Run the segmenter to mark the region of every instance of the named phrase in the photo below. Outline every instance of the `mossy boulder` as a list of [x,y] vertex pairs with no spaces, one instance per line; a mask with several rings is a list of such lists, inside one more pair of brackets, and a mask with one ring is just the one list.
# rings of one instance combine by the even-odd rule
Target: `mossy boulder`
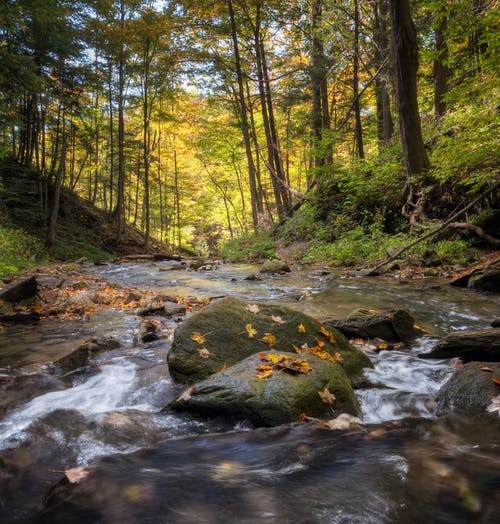
[[331,320],[324,323],[330,328],[336,328],[349,338],[362,338],[366,339],[375,338],[379,338],[388,341],[400,341],[407,342],[412,340],[422,333],[415,327],[414,320],[408,312],[400,309],[396,310],[378,311],[362,309],[357,309],[345,319],[339,320]]
[[496,362],[482,362],[472,361],[457,369],[449,380],[440,390],[437,397],[437,415],[443,415],[454,413],[461,413],[469,415],[483,415],[490,413],[495,416],[498,416],[498,412],[488,410],[500,393],[499,388],[491,379],[500,376],[500,363]]
[[[174,380],[187,384],[191,384],[205,379],[225,366],[231,366],[251,355],[270,348],[269,344],[261,340],[270,333],[275,339],[272,349],[278,352],[294,352],[294,347],[301,348],[305,345],[310,348],[323,344],[322,349],[332,355],[339,353],[344,361],[344,368],[349,377],[359,375],[364,367],[372,367],[369,358],[359,350],[353,347],[341,333],[336,330],[331,330],[331,338],[320,333],[321,325],[318,321],[298,311],[275,305],[251,305],[232,297],[228,297],[212,303],[190,317],[175,331],[172,347],[168,355],[168,362],[171,376]],[[202,340],[196,334],[202,335]],[[255,331],[248,332],[247,328]]]
[[276,259],[271,260],[266,260],[260,269],[260,273],[265,273],[272,274],[276,273],[281,274],[290,272],[291,270],[287,263],[284,261]]
[[[277,355],[308,362],[311,370],[307,373],[297,373],[275,368],[271,376],[267,378],[258,378],[258,366],[267,364],[258,354],[254,354],[224,371],[216,374],[186,390],[179,398],[170,404],[171,408],[208,416],[222,416],[238,420],[247,419],[257,424],[268,426],[299,420],[301,413],[315,417],[338,415],[343,412],[359,416],[360,410],[349,380],[341,364],[324,360],[310,354],[280,353],[272,351],[264,351],[261,355]],[[324,402],[318,394],[326,389],[336,397],[330,404]]]

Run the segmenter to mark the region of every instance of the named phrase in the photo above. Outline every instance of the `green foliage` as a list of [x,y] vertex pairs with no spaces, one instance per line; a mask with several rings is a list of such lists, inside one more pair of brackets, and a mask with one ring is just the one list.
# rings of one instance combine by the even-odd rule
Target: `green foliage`
[[318,209],[310,203],[305,203],[290,219],[285,222],[280,231],[280,238],[284,241],[285,245],[297,240],[311,240],[315,239],[320,240],[328,238],[328,231],[323,223],[318,220]]
[[243,261],[255,261],[263,259],[272,259],[276,257],[274,241],[270,237],[268,233],[264,231],[260,231],[240,238],[234,239],[227,242],[222,246],[221,254],[224,259],[232,262]]
[[440,127],[441,132],[431,153],[432,175],[440,184],[458,184],[463,186],[471,192],[477,191],[486,183],[496,178],[500,164],[500,150],[498,146],[498,137],[500,133],[500,118],[496,117],[496,109],[491,103],[481,108],[476,105],[457,108],[444,119]]

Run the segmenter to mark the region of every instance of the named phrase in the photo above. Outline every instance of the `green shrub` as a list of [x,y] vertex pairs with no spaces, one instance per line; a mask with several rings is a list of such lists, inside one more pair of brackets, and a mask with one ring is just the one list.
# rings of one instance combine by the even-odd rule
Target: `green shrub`
[[44,257],[44,246],[35,238],[28,234],[23,230],[2,225],[0,225],[0,275],[10,274],[29,267]]
[[232,262],[243,261],[254,261],[264,259],[271,259],[276,258],[275,245],[267,232],[262,231],[250,234],[246,236],[227,241],[222,247],[221,251],[221,255],[224,259]]

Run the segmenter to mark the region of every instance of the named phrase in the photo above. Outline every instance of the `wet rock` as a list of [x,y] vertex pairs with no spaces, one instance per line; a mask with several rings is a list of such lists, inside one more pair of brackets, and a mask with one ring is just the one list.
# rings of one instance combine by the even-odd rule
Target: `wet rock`
[[[268,344],[260,339],[270,332],[276,339],[272,349],[289,352],[294,351],[294,344],[298,349],[303,346],[314,347],[320,342],[323,350],[333,355],[338,352],[344,359],[344,368],[349,375],[359,374],[364,367],[372,367],[368,357],[352,346],[342,334],[336,330],[332,330],[331,341],[320,333],[321,325],[318,321],[300,312],[274,305],[251,305],[232,297],[228,297],[213,302],[190,317],[175,331],[172,347],[168,355],[169,368],[173,379],[180,382],[190,384],[204,379],[221,369],[224,365],[230,366],[253,354],[269,349]],[[250,338],[247,328],[255,330]],[[304,329],[299,331],[300,324]]]
[[244,280],[251,281],[261,281],[262,279],[262,277],[258,274],[251,274],[244,278]]
[[58,369],[60,369],[62,373],[66,373],[88,365],[93,357],[98,354],[108,351],[121,348],[122,346],[121,342],[111,337],[104,337],[100,338],[93,338],[83,343],[75,350],[69,354],[54,362]]
[[72,286],[74,290],[86,290],[90,288],[91,286],[92,285],[88,282],[84,280],[82,280],[74,283],[73,286]]
[[442,359],[458,357],[465,362],[476,360],[482,360],[492,362],[496,362],[500,361],[500,328],[493,328],[489,329],[462,331],[451,333],[442,341],[435,345],[430,352],[421,354],[418,357],[430,359]]
[[127,296],[125,300],[125,303],[138,302],[142,299],[143,296],[142,293],[141,293],[137,291],[131,291]]
[[0,322],[17,323],[36,322],[40,320],[40,315],[36,313],[21,312],[17,312],[1,313],[0,311]]
[[500,327],[500,318],[496,318],[498,319],[493,320],[490,325],[492,327],[496,328]]
[[407,342],[412,340],[422,333],[414,327],[414,321],[410,314],[404,310],[389,310],[380,312],[372,310],[359,309],[351,313],[345,320],[333,320],[325,322],[326,325],[337,329],[350,338],[361,338],[366,339],[379,338],[388,341],[400,341]]
[[146,343],[151,342],[159,338],[160,331],[158,323],[154,321],[150,320],[143,320],[140,326],[137,334],[134,338],[134,344],[136,345],[141,342]]
[[436,252],[432,250],[426,250],[423,255],[421,262],[423,267],[430,268],[437,267],[442,265],[442,260]]
[[276,273],[281,274],[286,273],[292,271],[286,262],[279,260],[276,259],[272,260],[266,260],[260,270],[260,273],[265,273],[274,274]]
[[185,305],[174,302],[165,302],[158,305],[151,304],[137,311],[137,315],[142,316],[158,315],[159,316],[170,317],[185,314],[186,310]]
[[[263,379],[257,378],[257,367],[265,363],[258,354],[249,357],[222,372],[216,374],[190,388],[169,406],[170,407],[209,416],[219,415],[239,420],[248,419],[255,423],[269,426],[299,420],[302,413],[318,417],[346,412],[355,415],[359,415],[359,407],[348,378],[340,364],[321,359],[311,354],[279,353],[294,359],[299,358],[308,362],[312,369],[309,373],[293,373],[277,369],[270,377]],[[336,397],[331,406],[323,402],[318,393],[323,391],[325,387]]]
[[7,412],[21,404],[25,403],[36,397],[52,391],[64,389],[64,387],[56,378],[41,374],[33,374],[29,375],[7,376],[0,376],[0,416],[4,416]]
[[450,285],[458,287],[466,287],[469,289],[480,291],[487,291],[496,293],[500,293],[500,261],[495,261],[485,267],[476,267],[468,270],[450,283]]
[[35,297],[38,292],[38,280],[33,276],[31,277],[6,286],[0,290],[0,300],[3,300],[7,302],[16,303],[29,298]]
[[454,413],[462,413],[470,415],[483,415],[491,413],[494,416],[498,416],[498,412],[488,411],[489,406],[493,403],[495,398],[500,394],[498,386],[491,379],[495,377],[500,377],[500,363],[471,361],[461,367],[457,368],[451,378],[440,390],[436,399],[437,403],[437,414],[442,415]]

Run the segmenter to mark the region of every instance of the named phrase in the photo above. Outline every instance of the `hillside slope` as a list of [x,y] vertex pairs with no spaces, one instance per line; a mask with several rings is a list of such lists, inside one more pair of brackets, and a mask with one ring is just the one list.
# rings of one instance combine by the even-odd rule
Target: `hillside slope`
[[40,178],[37,172],[19,166],[16,162],[4,160],[0,164],[0,274],[7,270],[16,270],[43,259],[70,260],[86,257],[91,261],[105,260],[117,255],[160,250],[158,243],[151,242],[147,251],[144,246],[144,236],[132,227],[126,226],[119,245],[115,243],[116,228],[108,213],[97,208],[74,193],[66,189],[62,191],[55,244],[52,248],[46,249],[44,245],[46,234],[46,223],[42,208],[40,193]]

